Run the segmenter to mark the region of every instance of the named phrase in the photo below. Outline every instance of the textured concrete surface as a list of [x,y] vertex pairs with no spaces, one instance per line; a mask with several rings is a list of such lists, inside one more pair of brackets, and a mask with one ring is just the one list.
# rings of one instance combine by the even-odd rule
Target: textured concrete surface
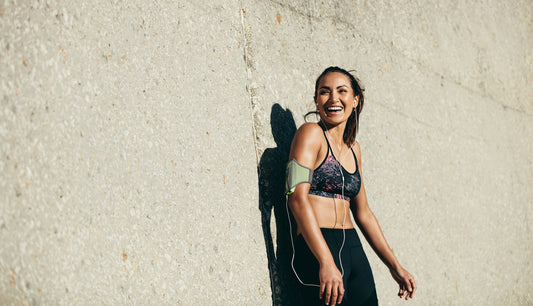
[[420,288],[414,301],[397,301],[395,284],[370,248],[364,244],[372,265],[381,304],[451,305],[533,305],[533,240],[530,228],[533,222],[533,85],[532,55],[533,43],[533,7],[529,1],[407,1],[383,2],[361,1],[238,1],[115,1],[109,2],[7,1],[0,3],[0,305],[132,304],[263,305],[290,304],[287,262],[287,227],[279,186],[290,139],[312,105],[314,78],[330,64],[354,70],[367,89],[359,137],[363,154],[363,174],[370,203],[401,263],[415,275]]
[[2,95],[1,140],[2,160],[0,236],[0,304],[179,304],[259,304],[269,298],[268,276],[258,211],[256,163],[246,82],[247,78],[243,60],[240,7],[231,2],[206,4],[163,2],[156,3],[121,1],[113,3],[9,2],[2,7]]

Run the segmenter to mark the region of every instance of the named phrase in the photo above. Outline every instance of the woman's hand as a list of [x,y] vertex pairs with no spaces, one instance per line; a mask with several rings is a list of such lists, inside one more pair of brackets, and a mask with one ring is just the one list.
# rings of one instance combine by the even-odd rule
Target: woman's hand
[[325,305],[336,305],[341,303],[344,295],[345,289],[344,289],[342,276],[340,272],[337,268],[333,262],[332,264],[322,265],[321,264],[319,272],[320,284],[320,299],[324,299]]
[[417,288],[414,278],[408,271],[401,267],[397,269],[390,269],[390,272],[395,281],[399,284],[399,289],[398,296],[401,298],[405,298],[406,301],[410,298],[413,298],[415,292]]

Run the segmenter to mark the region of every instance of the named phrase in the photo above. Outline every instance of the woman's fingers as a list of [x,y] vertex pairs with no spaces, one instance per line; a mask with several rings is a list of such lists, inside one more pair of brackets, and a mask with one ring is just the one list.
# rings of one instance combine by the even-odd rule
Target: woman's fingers
[[412,286],[412,290],[410,294],[410,297],[413,298],[415,291],[416,293],[417,288],[416,283],[412,277],[410,280],[410,282]]
[[398,297],[408,299],[414,297],[414,294],[417,289],[416,283],[413,276],[409,272],[404,269],[400,267],[400,269],[396,270],[391,269],[391,273],[393,277],[397,282],[399,286]]
[[333,281],[331,282],[327,282],[321,285],[320,292],[320,299],[324,299],[325,305],[336,305],[341,303],[345,292],[342,281]]
[[401,286],[398,292],[398,295],[401,299],[404,293],[403,288],[402,290]]
[[328,284],[330,283],[326,284],[325,293],[325,300],[324,300],[326,305],[330,305],[329,304],[330,301],[332,288],[330,284]]
[[337,304],[340,304],[342,301],[344,294],[345,290],[343,286],[343,284],[341,281],[338,291],[339,293],[337,299]]
[[329,283],[325,284],[324,291],[321,297],[321,299],[323,295],[325,305],[331,305],[333,306],[341,303],[345,292],[342,281],[334,281]]
[[409,277],[408,277],[405,282],[406,284],[406,289],[407,291],[406,296],[406,300],[411,297],[412,297],[413,288],[412,287],[412,279]]
[[405,283],[404,287],[406,296],[405,294],[405,299],[407,300],[414,297],[414,294],[416,290],[416,284],[413,277],[409,274],[406,280],[403,282]]
[[334,305],[334,303],[336,300],[336,294],[334,286],[332,286],[329,297],[327,294],[325,302],[327,306],[328,305]]
[[320,291],[319,297],[323,300],[326,305],[336,305],[340,303],[344,295],[344,289],[342,275],[333,262],[331,265],[325,265],[321,266],[319,274],[320,280]]

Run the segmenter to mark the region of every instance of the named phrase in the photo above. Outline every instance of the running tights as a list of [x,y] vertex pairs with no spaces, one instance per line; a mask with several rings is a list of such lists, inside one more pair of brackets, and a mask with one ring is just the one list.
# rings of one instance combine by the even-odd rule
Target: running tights
[[[343,279],[345,291],[344,297],[341,305],[376,305],[378,304],[374,280],[370,266],[361,244],[360,240],[355,229],[345,229],[346,236],[344,246],[341,253],[342,265],[344,269]],[[307,245],[301,234],[294,240],[295,254],[294,268],[302,282],[309,284],[320,284],[319,279],[319,264]],[[339,259],[339,251],[342,245],[343,239],[343,229],[321,229],[323,235],[326,241],[334,259],[338,269],[342,272]],[[319,288],[315,286],[310,286],[300,285],[303,300],[303,305],[325,305],[324,300],[319,299]]]

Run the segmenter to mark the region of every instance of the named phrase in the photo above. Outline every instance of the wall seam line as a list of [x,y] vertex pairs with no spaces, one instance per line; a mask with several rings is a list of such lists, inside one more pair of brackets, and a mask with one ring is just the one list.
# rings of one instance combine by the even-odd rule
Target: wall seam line
[[254,148],[256,160],[256,165],[259,166],[258,146],[257,141],[257,131],[255,125],[255,120],[253,110],[253,96],[250,89],[251,83],[250,85],[251,79],[251,71],[249,67],[248,54],[248,42],[246,36],[246,30],[244,18],[244,14],[245,10],[241,5],[240,11],[242,32],[243,42],[243,55],[246,72],[247,75],[246,90],[248,92],[249,100],[249,107],[253,138]]

